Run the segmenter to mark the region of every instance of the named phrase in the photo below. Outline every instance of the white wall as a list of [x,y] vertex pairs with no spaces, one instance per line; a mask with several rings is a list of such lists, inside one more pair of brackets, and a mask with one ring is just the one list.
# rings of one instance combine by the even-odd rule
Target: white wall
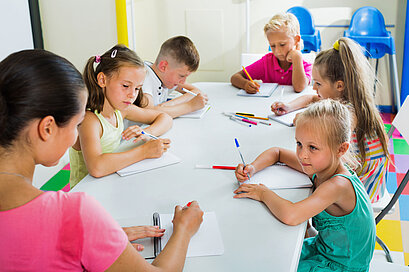
[[65,57],[69,60],[81,71],[89,57],[102,54],[107,50],[117,43],[115,4],[115,0],[39,0],[40,11],[45,50],[46,49]]
[[[144,59],[153,61],[162,42],[168,38],[177,35],[188,35],[195,43],[201,55],[201,63],[198,71],[190,76],[189,82],[206,81],[229,81],[230,76],[240,69],[240,55],[246,50],[245,33],[245,0],[220,1],[216,0],[134,0],[134,13],[136,17],[136,52]],[[117,42],[114,0],[75,0],[68,1],[56,0],[40,0],[40,5],[45,45],[47,49],[67,57],[81,70],[87,58],[96,54],[101,54]],[[402,68],[403,46],[406,4],[406,0],[393,0],[389,1],[379,0],[368,1],[360,0],[303,0],[276,1],[266,0],[250,0],[251,13],[251,53],[265,53],[268,47],[263,31],[264,25],[273,14],[297,5],[302,5],[308,8],[314,16],[316,25],[348,25],[354,11],[363,6],[370,5],[379,9],[385,17],[386,24],[396,26],[389,29],[395,37],[399,74]],[[381,89],[377,94],[377,103],[385,105],[390,104],[388,73],[388,61],[382,60],[379,67],[380,79],[383,84]],[[330,47],[337,38],[341,36],[346,28],[338,27],[321,27],[322,49]]]

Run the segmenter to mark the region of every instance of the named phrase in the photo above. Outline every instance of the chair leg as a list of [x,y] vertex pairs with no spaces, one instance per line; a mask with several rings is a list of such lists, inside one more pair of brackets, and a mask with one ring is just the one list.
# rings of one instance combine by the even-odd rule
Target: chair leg
[[386,258],[388,262],[393,263],[392,258],[390,254],[390,252],[388,248],[380,238],[376,236],[376,241],[381,247],[385,253],[386,254]]
[[397,67],[396,58],[396,54],[392,54],[394,55],[389,55],[390,76],[392,91],[393,89],[393,101],[396,107],[396,112],[398,112],[401,106],[400,99],[400,91],[398,77]]

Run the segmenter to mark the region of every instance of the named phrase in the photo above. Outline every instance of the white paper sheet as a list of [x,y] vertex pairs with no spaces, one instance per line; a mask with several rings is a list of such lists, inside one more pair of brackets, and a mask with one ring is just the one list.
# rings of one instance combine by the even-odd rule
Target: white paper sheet
[[273,114],[269,115],[268,118],[274,121],[278,122],[287,126],[294,126],[293,121],[296,115],[299,113],[303,112],[306,108],[303,108],[280,116]]
[[270,97],[273,92],[277,89],[278,85],[277,83],[260,83],[260,85],[259,92],[258,92],[254,94],[247,94],[245,90],[241,89],[237,92],[237,95],[241,96],[260,97]]
[[[209,256],[220,255],[224,254],[224,247],[222,239],[215,212],[205,212],[203,216],[203,221],[197,233],[192,237],[188,247],[187,256],[188,257]],[[173,232],[173,223],[172,225],[173,214],[160,214],[161,228],[166,228],[165,234],[161,240],[161,245],[163,249],[168,241]]]
[[210,109],[211,105],[207,104],[205,107],[199,110],[180,116],[180,118],[188,118],[201,119],[208,110]]
[[146,159],[136,163],[117,171],[117,174],[121,176],[125,176],[142,172],[174,164],[178,163],[182,160],[172,153],[168,151],[167,151],[159,158],[150,159]]
[[246,183],[253,184],[257,184],[262,183],[270,189],[279,189],[302,188],[311,187],[312,183],[309,177],[305,174],[297,171],[287,166],[283,165],[274,165],[267,167],[259,172],[257,172],[254,176],[250,177],[250,182],[247,181]]

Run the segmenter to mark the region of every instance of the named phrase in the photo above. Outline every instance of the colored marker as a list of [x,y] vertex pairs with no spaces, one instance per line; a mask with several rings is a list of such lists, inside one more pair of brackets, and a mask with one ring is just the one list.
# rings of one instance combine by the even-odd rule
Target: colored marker
[[230,117],[235,119],[255,125],[259,124],[258,123],[247,118],[240,117],[234,116]]
[[159,139],[159,138],[151,134],[144,132],[146,131],[141,131],[141,134],[143,134],[150,137],[154,139]]
[[190,206],[192,203],[193,202],[189,202],[187,205],[187,207],[191,207]]
[[195,96],[197,96],[197,94],[191,91],[184,88],[181,89],[186,92]]
[[[237,138],[235,138],[235,143],[240,156],[243,164],[245,168],[246,164],[242,155],[242,153],[241,153],[239,144]],[[250,177],[248,173],[247,172],[247,176],[250,182]],[[238,182],[239,186],[241,185],[239,181]]]
[[241,121],[242,120],[236,119],[232,116],[231,115],[230,120],[231,120],[237,123],[247,127],[251,127],[251,125],[246,124]]
[[228,166],[214,165],[196,165],[195,168],[206,169],[214,169],[231,170],[235,170],[236,167],[232,166]]
[[250,116],[242,115],[238,114],[234,114],[241,117],[244,117],[254,119],[265,120],[269,120],[268,118],[264,117]]
[[236,112],[235,114],[246,116],[254,116],[254,114],[248,113]]

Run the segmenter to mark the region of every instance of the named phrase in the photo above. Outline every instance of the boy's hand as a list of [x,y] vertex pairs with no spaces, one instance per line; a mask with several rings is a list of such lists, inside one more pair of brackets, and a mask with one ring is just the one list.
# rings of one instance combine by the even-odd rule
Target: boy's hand
[[293,50],[291,50],[287,53],[286,60],[291,63],[295,62],[299,60],[302,60],[302,55],[301,51],[296,49],[295,47]]
[[282,102],[274,102],[271,106],[271,111],[275,113],[275,114],[279,116],[281,115],[288,114],[286,113],[290,112],[290,107],[289,105]]
[[195,111],[203,108],[206,104],[208,100],[207,96],[203,96],[202,94],[198,94],[198,95],[192,98],[189,102],[189,103],[191,107],[192,111]]
[[239,164],[236,168],[235,173],[237,180],[242,183],[248,180],[247,173],[250,177],[254,175],[255,171],[254,165],[248,164],[244,167],[244,165],[243,164]]
[[235,195],[234,198],[250,198],[259,201],[263,201],[263,193],[269,190],[265,185],[261,184],[242,184],[239,188],[234,191]]
[[250,94],[254,94],[257,93],[260,87],[260,84],[256,82],[253,83],[252,81],[248,80],[247,80],[245,85],[244,88],[245,91]]

